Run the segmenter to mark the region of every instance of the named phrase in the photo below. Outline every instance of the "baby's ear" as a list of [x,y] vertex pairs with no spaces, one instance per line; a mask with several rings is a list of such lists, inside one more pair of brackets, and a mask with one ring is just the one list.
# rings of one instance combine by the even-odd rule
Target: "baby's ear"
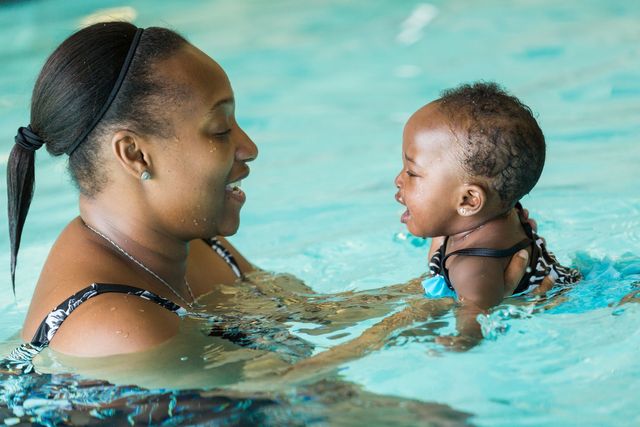
[[461,186],[457,206],[457,212],[460,216],[467,217],[474,215],[481,211],[486,202],[486,191],[480,186],[476,184],[470,184],[466,183]]

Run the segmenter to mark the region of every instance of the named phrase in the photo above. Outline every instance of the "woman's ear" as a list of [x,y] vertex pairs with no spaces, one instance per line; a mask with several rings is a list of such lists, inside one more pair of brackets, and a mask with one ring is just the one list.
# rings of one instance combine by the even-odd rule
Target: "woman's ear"
[[149,174],[152,174],[151,165],[151,157],[146,142],[136,133],[126,130],[116,131],[111,140],[112,151],[119,163],[126,172],[139,180],[145,171]]
[[486,202],[486,192],[480,185],[474,184],[463,184],[458,200],[457,211],[460,216],[467,217],[474,215],[481,211]]

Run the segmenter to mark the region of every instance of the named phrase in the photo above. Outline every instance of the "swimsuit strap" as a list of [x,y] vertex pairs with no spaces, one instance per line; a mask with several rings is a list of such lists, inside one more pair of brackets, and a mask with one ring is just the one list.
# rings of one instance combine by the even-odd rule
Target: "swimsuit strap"
[[[445,282],[450,289],[454,289],[450,282],[448,270],[445,265],[447,260],[452,256],[456,255],[469,256],[475,256],[497,258],[502,258],[511,256],[520,250],[532,245],[533,241],[531,238],[527,237],[511,247],[506,249],[478,248],[467,248],[458,250],[450,253],[443,257],[440,262],[440,271],[445,280]],[[441,247],[441,253],[444,254],[446,250],[446,245],[448,241],[448,236],[447,236]],[[529,281],[526,273],[517,287],[521,286],[522,282]],[[532,253],[531,261],[535,263],[535,259]]]
[[[11,352],[6,358],[0,360],[0,370],[4,365],[19,368],[22,372],[27,373],[34,370],[32,359],[45,348],[47,347],[61,325],[76,308],[88,300],[96,296],[107,293],[118,293],[132,295],[148,300],[180,316],[189,314],[186,309],[152,292],[133,286],[118,284],[95,283],[75,293],[60,304],[46,316],[39,326],[30,342],[22,344]],[[232,254],[215,238],[203,239],[229,266],[235,275],[239,278],[244,278],[241,270]]]
[[[522,288],[526,289],[533,269],[535,268],[539,253],[535,244],[535,238],[532,228],[528,222],[520,221],[523,227],[527,238],[523,239],[512,247],[505,249],[479,248],[467,248],[455,251],[445,256],[446,246],[449,236],[445,237],[444,241],[438,252],[440,252],[439,269],[447,285],[450,289],[454,290],[449,279],[448,269],[445,266],[446,260],[453,255],[472,256],[499,258],[510,257],[520,250],[532,245],[532,252],[528,268],[514,292],[520,292]],[[521,203],[517,202],[514,207],[519,213],[523,211]]]
[[136,296],[157,304],[166,309],[179,315],[186,314],[186,310],[173,302],[145,289],[140,288],[127,285],[98,283],[94,283],[89,286],[80,290],[65,300],[49,313],[41,323],[31,340],[31,344],[37,346],[44,346],[48,345],[60,326],[73,311],[79,306],[90,299],[102,294],[111,293],[118,293]]
[[180,316],[187,314],[186,309],[152,292],[136,287],[118,284],[94,283],[75,293],[60,304],[46,316],[37,329],[30,343],[24,343],[17,347],[5,358],[0,361],[0,368],[7,367],[19,369],[24,373],[28,373],[34,370],[32,359],[47,347],[61,325],[76,308],[90,299],[102,294],[111,293],[118,293],[136,296],[154,303]]
[[[528,290],[530,287],[540,285],[548,275],[557,283],[564,284],[571,284],[579,281],[582,277],[578,270],[562,266],[551,252],[547,251],[543,239],[539,237],[528,222],[521,220],[521,224],[528,239],[524,239],[511,248],[500,250],[485,248],[471,248],[455,251],[445,256],[448,236],[444,240],[443,244],[436,250],[429,262],[429,268],[432,275],[440,274],[448,288],[455,291],[449,279],[449,272],[445,265],[446,260],[453,255],[494,257],[505,257],[510,256],[530,245],[531,251],[529,264],[522,278],[514,290],[514,295]],[[520,214],[523,210],[522,205],[518,202],[514,207]]]
[[[531,249],[531,253],[528,266],[521,280],[514,290],[513,294],[515,294],[526,291],[531,285],[533,281],[537,280],[539,273],[537,266],[541,257],[543,257],[540,244],[541,240],[537,235],[528,221],[521,221],[521,224],[528,238],[532,240]],[[520,214],[524,209],[520,202],[516,202],[515,208]],[[544,273],[542,278],[546,277],[546,273]]]
[[443,266],[448,258],[455,255],[474,256],[500,258],[511,256],[520,250],[529,246],[533,242],[528,236],[510,248],[504,249],[478,248],[467,248],[458,250],[450,253],[445,256],[442,261]]
[[237,262],[234,257],[229,250],[224,247],[217,238],[213,237],[208,239],[203,239],[203,241],[213,249],[227,264],[238,278],[245,278]]
[[[62,322],[67,318],[75,308],[89,299],[101,294],[108,293],[122,293],[137,296],[155,303],[170,311],[180,315],[186,314],[186,310],[180,306],[154,293],[140,288],[127,285],[115,284],[95,283],[77,292],[59,305],[46,317],[40,325],[31,341],[31,344],[39,347],[48,345],[50,341]],[[236,261],[231,253],[215,238],[203,239],[230,267],[237,277],[242,277],[242,273]]]

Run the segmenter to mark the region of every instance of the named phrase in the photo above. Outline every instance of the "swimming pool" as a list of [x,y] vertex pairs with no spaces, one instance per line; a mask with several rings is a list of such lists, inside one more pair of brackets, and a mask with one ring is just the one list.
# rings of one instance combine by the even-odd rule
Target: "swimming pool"
[[[172,2],[132,1],[126,5],[113,1],[58,2],[54,1],[6,2],[0,6],[0,59],[0,163],[3,174],[16,127],[27,123],[29,94],[40,66],[54,47],[97,9],[119,7],[120,16],[134,17],[138,26],[163,25],[175,28],[221,63],[235,87],[239,120],[261,149],[245,187],[248,197],[239,234],[231,239],[252,261],[267,270],[292,273],[320,292],[367,289],[403,282],[426,271],[424,242],[406,236],[398,219],[401,210],[393,198],[393,178],[400,167],[401,126],[410,113],[446,88],[468,80],[498,80],[535,110],[548,141],[547,163],[538,186],[522,201],[539,221],[541,231],[560,260],[580,265],[587,279],[544,310],[502,305],[487,320],[487,341],[467,353],[448,353],[418,333],[423,325],[396,335],[382,350],[341,366],[342,377],[372,393],[436,402],[473,414],[470,423],[489,426],[536,425],[639,425],[640,367],[636,360],[640,342],[640,305],[617,303],[640,282],[640,150],[635,143],[640,130],[640,3],[624,1],[565,1],[534,0],[468,2],[460,0],[430,2],[408,1],[207,1]],[[36,279],[52,241],[77,210],[75,193],[64,172],[64,162],[41,153],[38,157],[36,193],[23,238],[14,304],[9,285],[7,221],[0,215],[0,277],[4,277],[0,339],[7,340],[19,329]],[[306,336],[322,348],[336,340]],[[0,179],[1,197],[6,198],[5,181]]]

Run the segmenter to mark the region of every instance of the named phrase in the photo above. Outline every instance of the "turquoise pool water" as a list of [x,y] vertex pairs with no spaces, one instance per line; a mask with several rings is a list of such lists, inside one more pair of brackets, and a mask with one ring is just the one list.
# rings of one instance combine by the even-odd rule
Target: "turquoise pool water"
[[[548,142],[547,162],[539,185],[522,201],[538,221],[540,230],[561,260],[581,267],[587,279],[547,310],[513,307],[508,301],[485,320],[488,340],[467,353],[448,353],[418,333],[399,333],[381,350],[342,366],[341,376],[370,392],[445,404],[473,415],[471,422],[482,426],[640,425],[639,303],[618,304],[623,296],[640,286],[640,148],[640,3],[625,1],[435,1],[258,1],[119,2],[86,0],[72,4],[44,0],[0,3],[0,168],[3,174],[16,127],[27,124],[30,92],[40,67],[53,48],[98,9],[128,6],[119,12],[142,26],[161,25],[175,28],[218,61],[227,70],[237,95],[238,119],[260,148],[260,156],[243,186],[248,194],[240,232],[232,240],[255,264],[269,270],[293,273],[319,292],[368,289],[405,281],[426,271],[426,246],[407,236],[398,220],[401,209],[394,199],[393,178],[400,167],[400,138],[403,123],[415,109],[437,96],[440,90],[470,80],[497,80],[535,110]],[[0,278],[5,278],[0,287],[0,339],[6,340],[20,328],[39,270],[56,235],[77,212],[75,192],[64,172],[64,161],[37,154],[37,188],[21,248],[15,302],[10,290],[7,221],[0,215]],[[4,179],[0,181],[0,198],[7,198]],[[331,345],[319,337],[318,346]]]

